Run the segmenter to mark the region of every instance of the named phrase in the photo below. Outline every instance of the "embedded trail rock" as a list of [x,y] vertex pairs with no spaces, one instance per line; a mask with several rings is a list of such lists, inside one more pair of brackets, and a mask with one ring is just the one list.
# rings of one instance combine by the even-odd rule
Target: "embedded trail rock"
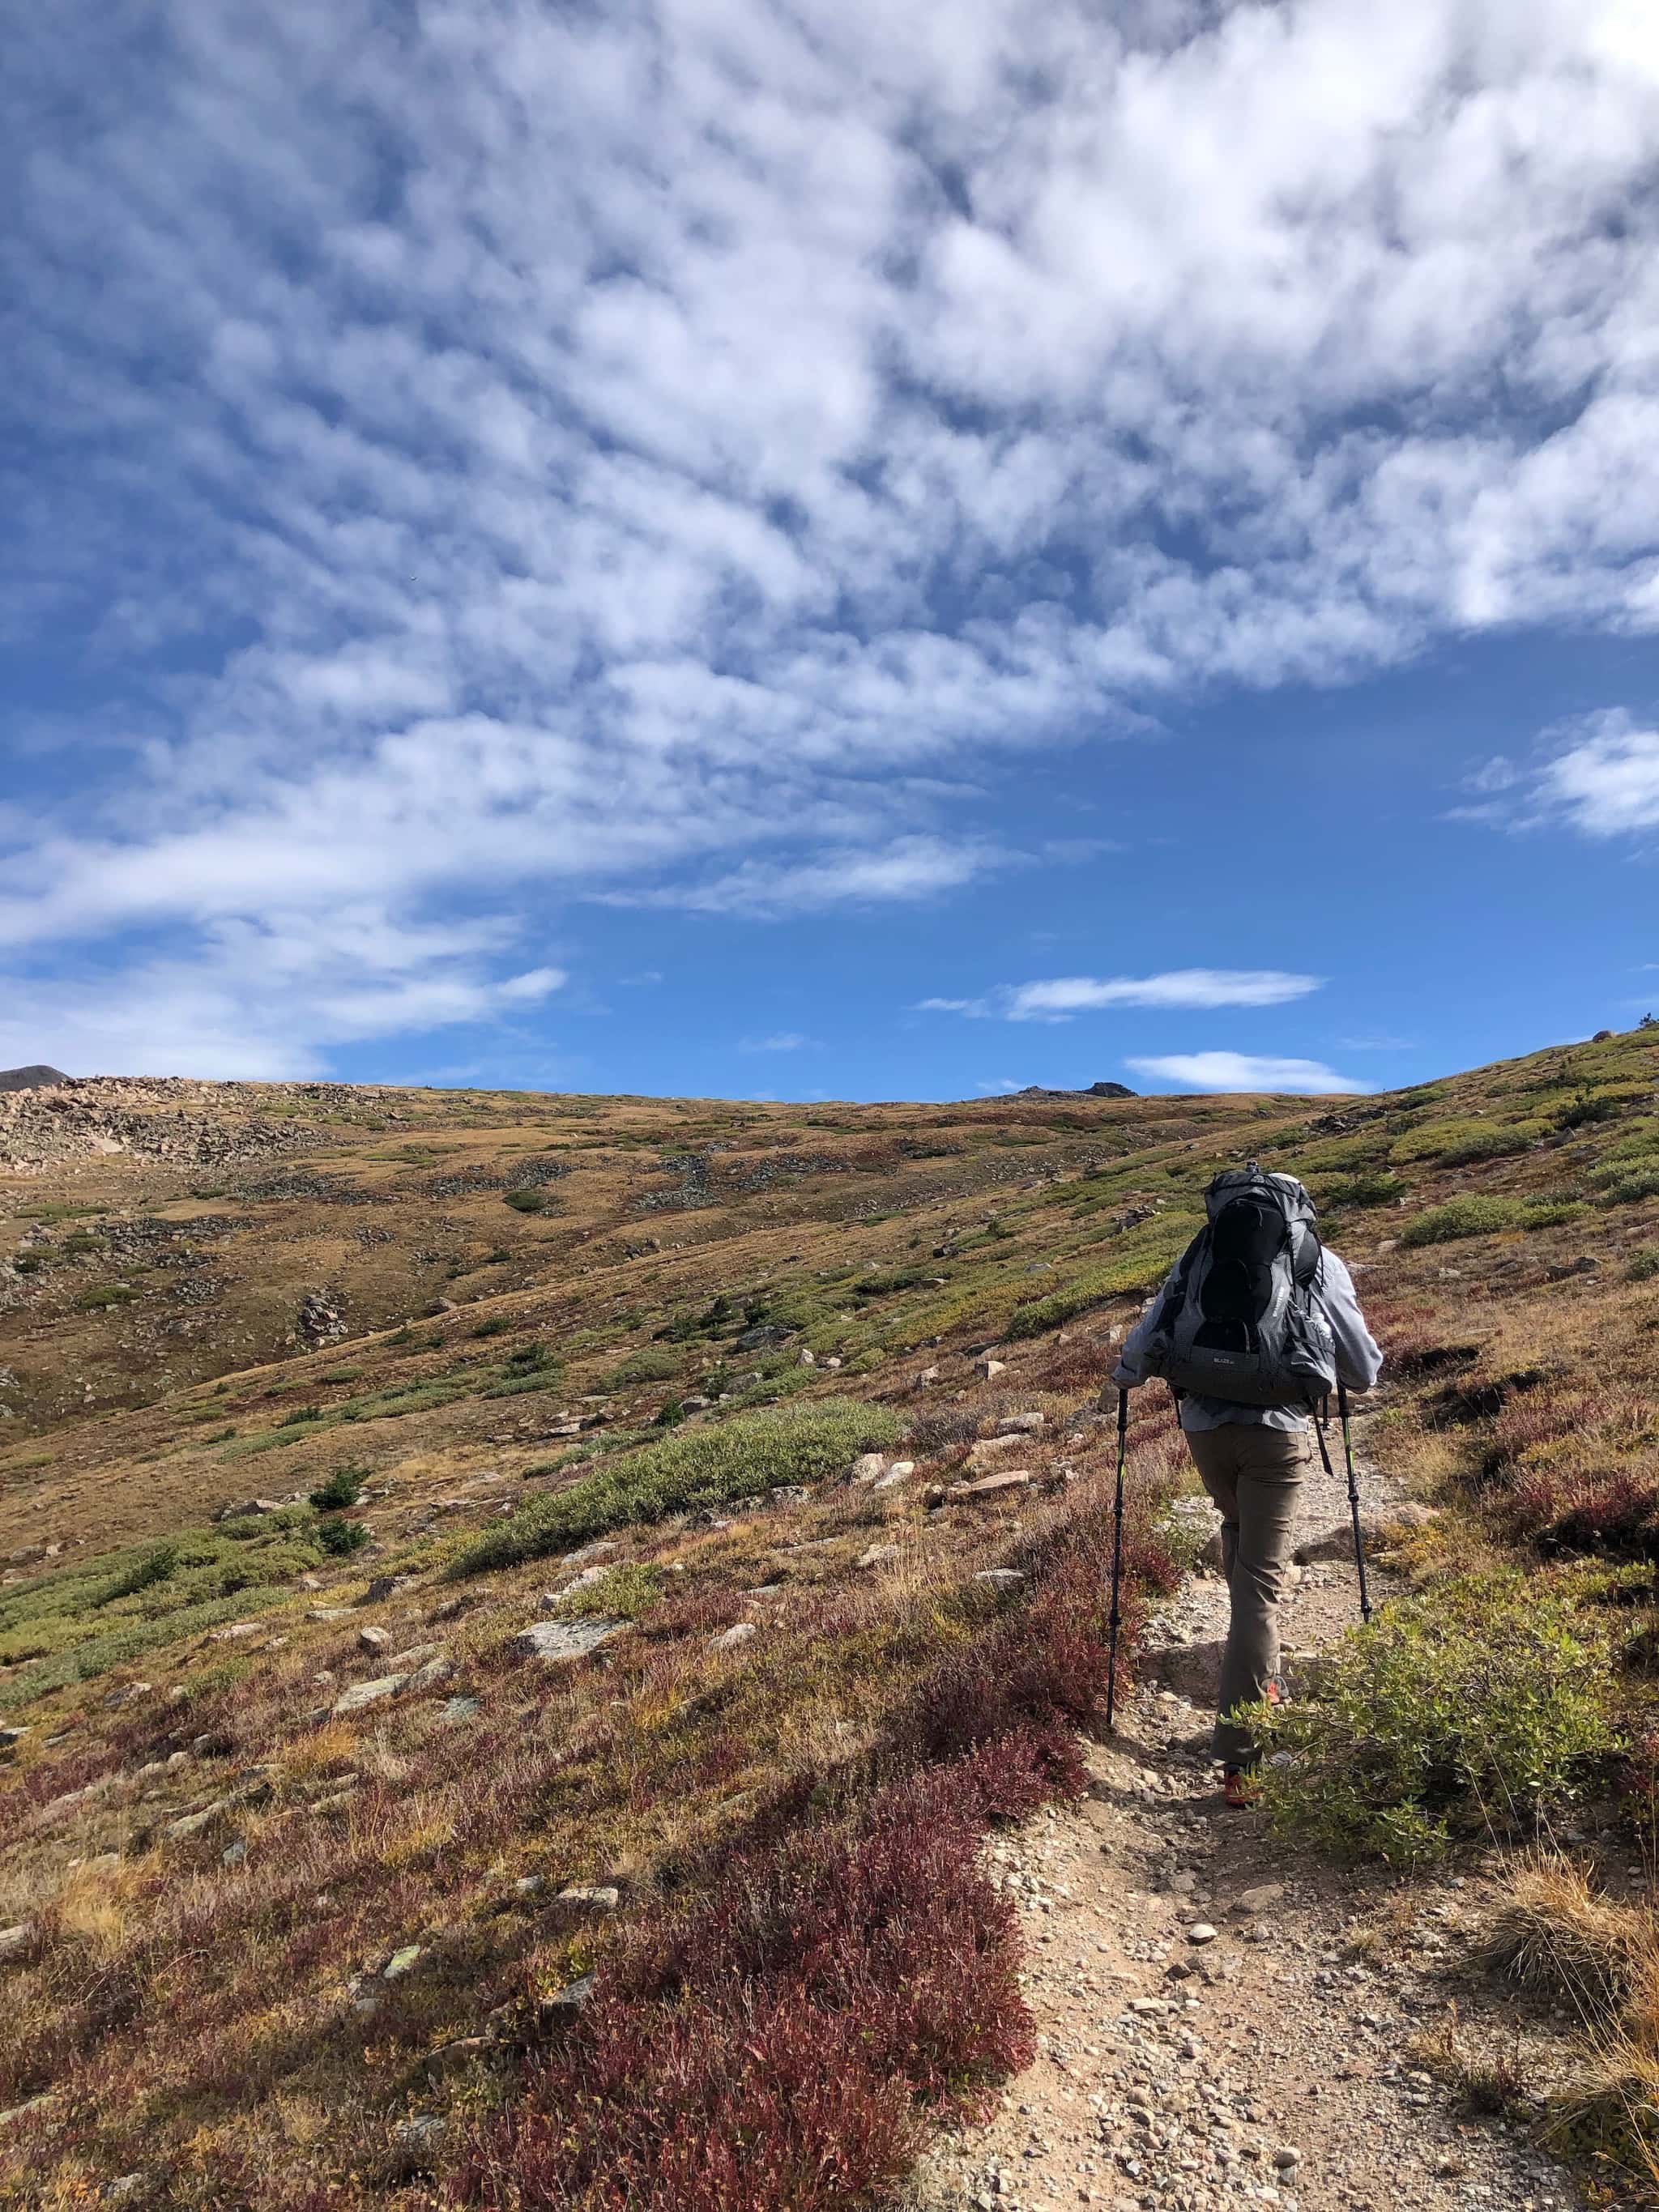
[[[1345,1875],[1268,1831],[1261,1814],[1225,1809],[1206,1746],[1228,1607],[1219,1574],[1199,1571],[1150,1624],[1139,1681],[1110,1741],[1085,1747],[1091,1777],[1088,1797],[992,1839],[986,1856],[993,1880],[1015,1899],[1027,1945],[1024,1989],[1038,2030],[1036,2063],[1006,2087],[987,2124],[946,2136],[922,2162],[908,2203],[918,2211],[1039,2212],[1088,2205],[1118,2212],[1226,2212],[1254,2203],[1291,2212],[1576,2212],[1585,2202],[1571,2177],[1516,2126],[1462,2108],[1444,2066],[1423,2063],[1425,2039],[1492,2054],[1531,2037],[1527,2077],[1534,2086],[1549,2072],[1549,2035],[1469,1968],[1468,1932],[1480,1921],[1481,1881],[1454,1873],[1409,1879],[1374,1870]],[[1283,1610],[1287,1674],[1293,1687],[1297,1658],[1334,1643],[1358,1615],[1352,1552],[1324,1541],[1349,1519],[1339,1432],[1332,1432],[1334,1486],[1316,1463],[1305,1493],[1299,1547],[1318,1555],[1295,1577]],[[1418,1515],[1360,1450],[1362,1508],[1371,1531]],[[1396,1589],[1383,1558],[1370,1571],[1373,1603]],[[1206,1499],[1186,1499],[1176,1516],[1219,1525]]]

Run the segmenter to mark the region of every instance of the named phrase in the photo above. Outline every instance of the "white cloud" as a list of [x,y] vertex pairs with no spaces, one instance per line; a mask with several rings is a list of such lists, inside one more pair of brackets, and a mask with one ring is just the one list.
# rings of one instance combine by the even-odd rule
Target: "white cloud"
[[918,1003],[917,1011],[957,1013],[972,1018],[1000,1018],[1017,1021],[1063,1022],[1078,1013],[1120,1007],[1190,1009],[1279,1005],[1299,999],[1320,988],[1324,979],[1284,971],[1187,969],[1136,977],[1062,977],[1001,988],[975,999],[930,998]]
[[1140,977],[1069,977],[1029,983],[1013,989],[1006,1010],[1009,1019],[1063,1020],[1078,1012],[1121,1006],[1162,1008],[1204,1008],[1278,1005],[1298,999],[1321,988],[1322,978],[1275,970],[1238,970],[1188,969]]
[[1606,839],[1659,827],[1659,728],[1640,726],[1625,709],[1609,709],[1544,735],[1537,759],[1524,768],[1500,755],[1489,761],[1467,781],[1478,803],[1454,810],[1455,816],[1521,831],[1559,824],[1591,838]]
[[1322,1063],[1304,1059],[1248,1055],[1222,1049],[1196,1053],[1130,1059],[1127,1065],[1143,1076],[1189,1091],[1317,1095],[1364,1092],[1373,1087],[1363,1081],[1339,1074]]
[[475,1024],[512,1027],[564,986],[564,971],[550,965],[497,975],[501,933],[494,924],[446,928],[399,924],[381,912],[361,906],[342,909],[323,925],[305,915],[277,917],[266,927],[227,922],[185,951],[151,951],[125,963],[81,963],[66,974],[15,978],[0,1004],[0,1066],[42,1058],[78,1074],[134,1073],[275,1079],[325,1073],[328,1045]]
[[783,1031],[757,1039],[744,1039],[740,1042],[739,1049],[746,1053],[788,1053],[812,1048],[817,1041],[799,1032]]
[[[1659,118],[1659,37],[1636,0],[1337,0],[1099,9],[1004,0],[633,0],[606,10],[437,0],[389,33],[376,0],[199,1],[167,10],[165,40],[118,12],[91,70],[82,10],[28,10],[0,95],[21,180],[0,252],[31,316],[14,331],[0,409],[31,470],[10,483],[0,637],[122,684],[63,731],[62,801],[7,794],[0,938],[142,965],[123,935],[172,932],[181,969],[223,975],[222,927],[262,932],[362,899],[414,921],[594,891],[751,917],[943,896],[1000,863],[945,818],[970,758],[1133,728],[1193,686],[1340,681],[1452,635],[1547,623],[1649,633],[1659,623],[1648,460],[1659,438],[1659,206],[1648,186]],[[1599,836],[1656,803],[1641,731],[1584,740],[1528,784],[1534,807]],[[296,995],[297,1051],[339,1033]]]

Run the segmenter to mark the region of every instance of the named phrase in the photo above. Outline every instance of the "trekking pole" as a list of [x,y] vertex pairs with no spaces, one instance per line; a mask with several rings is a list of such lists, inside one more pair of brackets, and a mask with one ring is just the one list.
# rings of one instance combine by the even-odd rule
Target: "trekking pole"
[[[1346,1388],[1339,1382],[1339,1403],[1343,1429],[1348,1478],[1348,1493],[1358,1571],[1362,1620],[1369,1621],[1371,1613],[1366,1583],[1357,1480],[1349,1436]],[[1313,1407],[1313,1418],[1322,1466],[1328,1479],[1334,1484],[1336,1479],[1327,1443],[1325,1423],[1317,1403]],[[1328,1418],[1328,1399],[1324,1401]]]
[[1372,1610],[1368,1594],[1360,1512],[1360,1501],[1351,1435],[1349,1407],[1345,1382],[1338,1379],[1338,1407],[1344,1443],[1362,1620],[1369,1622]]
[[1118,1440],[1110,1608],[1109,1628],[1109,1671],[1105,1723],[1109,1735],[1114,1729],[1117,1650],[1121,1616],[1120,1601],[1125,1474],[1129,1401],[1127,1389],[1119,1389],[1117,1435]]

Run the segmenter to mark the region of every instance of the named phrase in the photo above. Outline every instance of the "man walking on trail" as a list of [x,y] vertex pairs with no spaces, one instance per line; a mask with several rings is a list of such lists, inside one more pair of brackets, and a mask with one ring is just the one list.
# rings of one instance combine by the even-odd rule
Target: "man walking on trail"
[[1368,1391],[1381,1372],[1382,1353],[1364,1322],[1347,1267],[1313,1232],[1314,1203],[1297,1180],[1250,1165],[1217,1176],[1206,1194],[1208,1220],[1124,1342],[1113,1380],[1124,1392],[1157,1376],[1171,1382],[1186,1442],[1205,1489],[1222,1514],[1222,1564],[1231,1601],[1213,1746],[1224,1771],[1227,1802],[1242,1808],[1252,1802],[1250,1731],[1234,1717],[1241,1706],[1279,1696],[1278,1608],[1311,1450],[1309,1412],[1339,1382],[1352,1391]]

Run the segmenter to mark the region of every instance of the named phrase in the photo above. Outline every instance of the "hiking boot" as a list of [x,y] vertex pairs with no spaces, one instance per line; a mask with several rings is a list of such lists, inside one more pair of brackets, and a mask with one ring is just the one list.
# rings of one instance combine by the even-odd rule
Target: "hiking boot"
[[1229,1766],[1224,1771],[1224,1796],[1225,1803],[1230,1809],[1253,1809],[1260,1798],[1260,1786],[1251,1773],[1245,1769]]

